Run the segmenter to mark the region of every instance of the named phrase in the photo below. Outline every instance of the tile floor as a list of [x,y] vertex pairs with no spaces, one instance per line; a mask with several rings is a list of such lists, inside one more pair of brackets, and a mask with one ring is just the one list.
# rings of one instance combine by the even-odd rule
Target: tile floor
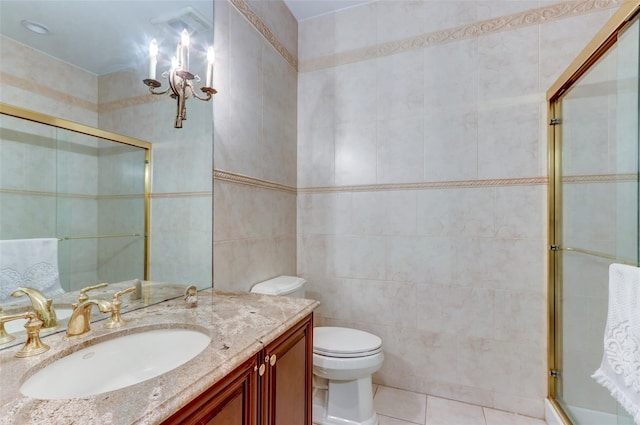
[[546,425],[546,421],[511,413],[417,393],[376,385],[374,389],[374,405],[379,417],[379,425],[512,425]]

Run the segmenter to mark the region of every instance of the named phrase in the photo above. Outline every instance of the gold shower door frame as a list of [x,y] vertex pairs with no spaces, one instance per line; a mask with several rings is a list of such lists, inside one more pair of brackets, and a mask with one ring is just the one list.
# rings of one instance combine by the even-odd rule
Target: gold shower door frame
[[571,420],[561,407],[556,398],[561,380],[556,378],[556,373],[562,370],[562,314],[561,291],[555,286],[562,274],[561,264],[558,260],[558,251],[554,249],[561,234],[562,200],[561,168],[562,164],[561,152],[561,127],[556,120],[562,117],[562,96],[617,42],[618,34],[640,14],[640,1],[625,1],[607,23],[564,72],[547,92],[548,112],[548,166],[549,180],[548,203],[548,239],[549,243],[548,268],[548,398],[552,406],[565,425],[573,425]]

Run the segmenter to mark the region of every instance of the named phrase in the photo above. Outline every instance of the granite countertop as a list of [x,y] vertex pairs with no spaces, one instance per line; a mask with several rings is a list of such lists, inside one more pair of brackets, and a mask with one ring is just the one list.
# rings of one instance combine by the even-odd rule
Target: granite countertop
[[[93,323],[91,335],[67,341],[63,332],[48,336],[42,340],[52,348],[41,355],[17,359],[14,354],[20,349],[20,345],[0,351],[0,424],[30,424],[57,425],[98,423],[102,425],[158,424],[237,367],[314,310],[320,303],[311,300],[244,293],[228,293],[208,289],[198,293],[199,302],[197,308],[188,308],[182,298],[170,300],[122,315],[127,322],[125,327],[114,330],[102,329],[103,321]],[[18,391],[23,381],[42,367],[75,350],[89,345],[93,338],[103,339],[154,327],[189,327],[206,332],[212,338],[209,346],[197,356],[183,365],[160,376],[129,387],[89,397],[58,400],[39,400],[24,396]]]

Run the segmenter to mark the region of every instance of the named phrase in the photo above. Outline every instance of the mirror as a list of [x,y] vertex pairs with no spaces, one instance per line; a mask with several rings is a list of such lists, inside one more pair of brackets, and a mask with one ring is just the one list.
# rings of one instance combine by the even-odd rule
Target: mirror
[[[151,143],[58,120],[52,126],[50,117],[0,104],[0,203],[2,210],[0,217],[0,306],[17,300],[9,296],[14,287],[27,286],[49,293],[49,286],[66,292],[77,291],[90,284],[148,278],[148,183]],[[43,262],[59,279],[53,284],[42,267],[35,267]]]
[[[0,5],[0,102],[55,120],[75,123],[97,132],[104,131],[151,143],[151,165],[149,169],[149,205],[148,238],[132,236],[139,251],[141,241],[147,240],[147,279],[160,289],[147,295],[139,306],[181,295],[185,285],[195,284],[199,289],[212,287],[212,241],[213,125],[212,102],[202,102],[193,98],[186,100],[187,119],[179,129],[174,128],[177,102],[167,95],[153,96],[142,82],[149,74],[148,45],[153,37],[159,44],[157,78],[166,89],[168,81],[160,76],[168,68],[182,30],[187,29],[191,35],[190,72],[206,74],[206,46],[213,44],[213,2],[209,1],[47,1],[3,0]],[[52,140],[73,140],[77,148],[86,142],[84,149],[104,152],[110,149],[98,142],[91,132],[78,134],[58,129]],[[56,203],[56,217],[41,215],[31,221],[57,222],[60,230],[74,221],[72,203],[61,200]],[[73,160],[64,160],[58,148],[56,154],[58,167],[73,176],[68,182],[98,178],[97,174],[87,176]],[[61,248],[60,259],[76,271],[87,267],[79,262],[83,256]],[[80,278],[65,290],[73,290],[98,283],[101,276]],[[104,271],[105,280],[130,284],[133,278]],[[9,202],[5,188],[0,190],[0,217],[9,217],[4,210]],[[108,213],[108,220],[122,223],[125,212]],[[52,182],[43,168],[30,179]],[[115,286],[97,292],[107,298],[116,290]],[[38,237],[67,237],[59,233],[48,235],[38,233]],[[21,136],[41,131],[24,128]],[[107,256],[112,258],[125,247],[121,246]],[[28,30],[34,24],[41,25],[43,29]],[[119,263],[114,268],[125,270],[128,266]],[[27,229],[21,229],[20,235],[33,234]],[[109,180],[128,171],[119,170]],[[96,262],[96,255],[83,255]],[[8,118],[2,114],[2,127]],[[203,85],[196,80],[195,87]],[[30,121],[33,126],[43,125]]]

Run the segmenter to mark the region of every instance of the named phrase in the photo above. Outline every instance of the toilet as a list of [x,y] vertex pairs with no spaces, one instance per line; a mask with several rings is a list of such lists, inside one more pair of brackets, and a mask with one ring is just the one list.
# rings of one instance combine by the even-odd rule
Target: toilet
[[[373,406],[373,397],[371,375],[381,368],[384,358],[382,350],[382,340],[375,335],[355,329],[340,327],[315,327],[313,341],[313,423],[320,425],[378,425],[378,418]],[[257,284],[250,291],[260,294],[286,296],[303,298],[305,293],[304,286],[306,282],[302,277],[280,276]]]

